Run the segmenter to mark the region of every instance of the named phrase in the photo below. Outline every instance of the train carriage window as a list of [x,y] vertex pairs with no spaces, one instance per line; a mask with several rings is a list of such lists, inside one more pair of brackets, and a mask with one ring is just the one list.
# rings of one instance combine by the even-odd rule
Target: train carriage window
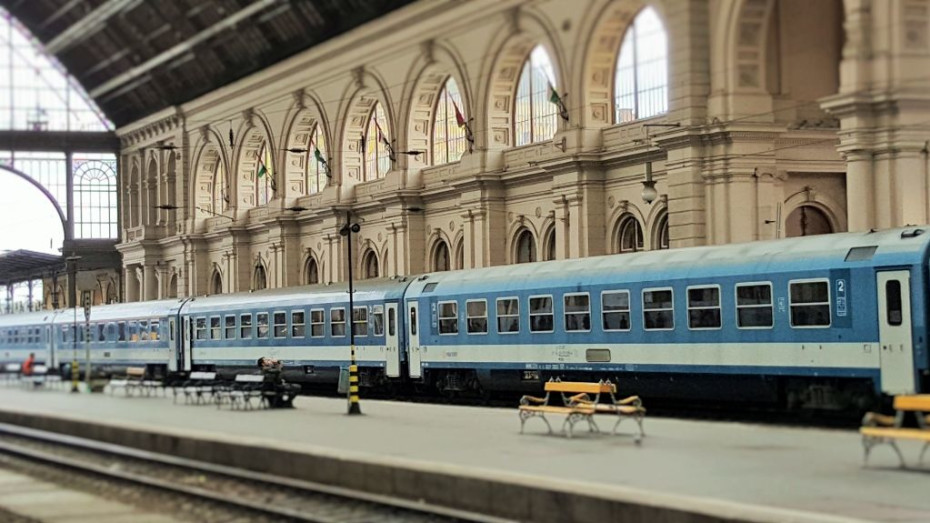
[[353,325],[355,336],[368,336],[368,310],[366,306],[357,306],[353,308]]
[[276,312],[273,314],[274,326],[274,338],[287,338],[287,316],[285,312]]
[[518,333],[520,329],[519,302],[517,298],[499,298],[497,301],[497,315],[498,333]]
[[139,341],[148,341],[150,336],[148,320],[142,320],[138,322],[139,334]]
[[213,316],[209,318],[210,324],[209,339],[213,340],[217,340],[221,339],[221,324],[219,316]]
[[269,336],[269,313],[256,313],[256,337],[260,339],[267,339]]
[[602,302],[602,326],[605,331],[626,331],[630,330],[630,295],[629,291],[606,291],[601,294]]
[[410,308],[410,331],[412,336],[416,336],[418,327],[417,314],[417,310],[415,306]]
[[707,287],[691,287],[687,289],[688,297],[688,320],[690,329],[716,329],[721,328],[721,317],[720,288],[717,286],[709,286]]
[[175,340],[176,321],[174,318],[170,318],[172,319],[169,319],[169,324],[168,335],[169,341],[173,343]]
[[344,337],[346,333],[346,325],[345,308],[332,308],[330,312],[331,336],[336,337]]
[[901,283],[897,280],[888,280],[886,283],[886,305],[887,321],[890,326],[898,326],[902,325],[903,319],[902,294]]
[[160,338],[160,320],[152,319],[150,322],[150,340],[154,341],[158,341]]
[[240,339],[252,339],[252,314],[240,314]]
[[384,336],[384,305],[375,305],[372,309],[373,336]]
[[486,300],[470,300],[466,302],[466,314],[467,332],[470,334],[486,334],[488,330],[487,308],[487,304]]
[[198,317],[195,321],[195,340],[203,340],[207,339],[206,325],[206,321],[207,321],[205,317]]
[[749,328],[772,328],[774,316],[773,312],[772,289],[771,283],[745,283],[747,284],[736,284],[737,327],[742,329]]
[[292,338],[305,338],[305,315],[304,311],[292,311],[291,316],[291,322]]
[[459,331],[458,327],[457,306],[457,302],[453,301],[447,302],[439,302],[438,306],[439,310],[439,331],[441,335],[457,334]]
[[643,302],[644,328],[647,330],[670,330],[674,329],[673,289],[649,289],[643,291]]
[[789,282],[790,290],[789,296],[790,306],[790,319],[792,327],[827,327],[831,325],[830,297],[828,280],[816,281]]
[[106,325],[101,323],[96,325],[97,336],[97,340],[101,342],[107,341],[106,340]]
[[117,339],[121,342],[126,341],[126,324],[124,321],[120,321],[117,325],[118,334]]
[[313,309],[310,311],[311,331],[311,336],[316,338],[325,336],[325,314],[324,309]]
[[224,339],[236,339],[236,319],[235,315],[226,315],[224,319]]
[[394,308],[388,308],[388,333],[391,337],[395,336],[396,330],[396,314]]
[[552,296],[537,296],[529,298],[530,328],[530,332],[552,332],[554,327],[554,318]]
[[[66,342],[70,341],[68,335],[69,331],[69,327],[67,326],[62,326],[61,329],[61,340],[62,342]],[[3,341],[8,343],[10,341],[8,335],[7,335]]]
[[564,312],[565,330],[572,332],[585,332],[590,331],[590,298],[588,293],[581,294],[566,294],[563,296],[564,304]]

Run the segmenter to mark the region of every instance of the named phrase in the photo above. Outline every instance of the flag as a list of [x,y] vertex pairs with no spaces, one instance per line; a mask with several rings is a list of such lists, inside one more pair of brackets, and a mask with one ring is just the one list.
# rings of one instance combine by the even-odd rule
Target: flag
[[564,121],[569,121],[569,116],[567,108],[559,95],[553,85],[549,81],[548,85],[549,93],[549,101],[554,104],[558,106],[560,116]]
[[327,178],[331,178],[331,174],[329,170],[328,164],[323,157],[319,148],[314,145],[314,156],[317,162],[323,165]]
[[457,125],[465,130],[466,139],[470,144],[474,144],[474,136],[471,129],[466,120],[460,111],[457,105],[453,99],[453,107],[454,107]]
[[[264,164],[260,159],[259,162],[259,168],[257,172],[257,178],[261,178],[268,174],[268,170]],[[272,173],[270,177],[270,184],[272,191],[276,192],[276,181]]]
[[382,131],[378,122],[377,119],[374,119],[378,135],[378,140],[385,146],[388,151],[390,160],[395,163],[396,157],[395,152],[392,146]]

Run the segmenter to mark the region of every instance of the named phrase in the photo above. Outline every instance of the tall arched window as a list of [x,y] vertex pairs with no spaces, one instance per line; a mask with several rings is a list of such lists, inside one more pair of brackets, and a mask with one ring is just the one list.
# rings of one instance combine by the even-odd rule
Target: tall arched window
[[318,284],[320,280],[319,279],[319,270],[318,265],[315,259],[312,257],[308,259],[305,272],[306,276],[306,284]]
[[391,167],[391,162],[388,144],[390,140],[388,133],[387,122],[385,114],[380,103],[376,103],[369,114],[368,123],[364,140],[366,161],[365,166],[365,180],[372,180],[384,177]]
[[618,244],[620,253],[634,252],[643,250],[643,234],[642,229],[638,221],[633,216],[626,216],[621,222],[618,233]]
[[96,155],[86,154],[74,158],[74,188],[75,236],[82,239],[97,238],[116,238],[118,234],[117,221],[116,162],[112,155]]
[[171,275],[168,285],[167,290],[167,298],[176,298],[178,295],[178,282],[177,273]]
[[213,212],[218,213],[222,213],[228,207],[229,201],[227,179],[221,158],[217,158],[213,175],[213,181],[212,185],[213,191],[212,197],[213,207]]
[[667,36],[664,26],[653,8],[647,7],[640,12],[628,28],[621,45],[616,71],[615,86],[615,121],[619,123],[650,117],[667,112],[668,98],[667,88],[668,82]]
[[668,214],[666,213],[661,216],[656,225],[654,249],[669,249],[669,231]]
[[556,260],[556,232],[554,226],[545,237],[545,245],[543,254],[545,262],[546,261]]
[[267,288],[267,280],[265,268],[261,265],[257,265],[255,268],[254,277],[254,284],[253,288],[256,290],[261,290]]
[[544,48],[539,44],[533,50],[523,66],[516,92],[514,110],[514,126],[515,144],[519,146],[551,139],[557,130],[557,105],[550,101],[551,94],[550,87],[555,88],[554,74],[550,59]]
[[306,182],[307,194],[314,194],[320,192],[327,184],[328,179],[327,155],[325,136],[319,124],[317,124],[310,136],[310,142],[307,147],[306,178]]
[[450,260],[448,247],[445,241],[440,240],[435,247],[433,259],[433,271],[446,271],[450,270]]
[[528,230],[524,229],[518,236],[516,246],[516,263],[521,263],[534,262],[537,260],[536,255],[536,244],[532,233]]
[[379,278],[379,265],[377,256],[374,251],[370,250],[363,256],[363,266],[364,276],[366,279]]
[[436,165],[459,161],[466,148],[465,129],[459,125],[456,113],[456,109],[464,120],[464,108],[459,90],[454,78],[448,77],[440,93],[437,103],[433,128],[432,155],[432,164]]
[[219,272],[214,272],[212,279],[211,287],[213,295],[222,294],[223,292],[223,285],[222,278]]
[[833,228],[829,219],[825,213],[816,207],[807,205],[802,205],[791,212],[786,219],[786,237],[794,237],[825,234],[829,234],[834,232]]
[[257,157],[255,176],[255,183],[256,205],[259,206],[267,204],[273,198],[274,188],[274,176],[272,160],[272,153],[266,142],[263,142]]

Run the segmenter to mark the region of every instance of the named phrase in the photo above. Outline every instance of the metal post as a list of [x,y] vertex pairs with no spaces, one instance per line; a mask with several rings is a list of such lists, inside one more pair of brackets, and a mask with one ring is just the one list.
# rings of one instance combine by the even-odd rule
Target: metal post
[[348,415],[357,415],[361,414],[358,391],[359,387],[358,370],[356,360],[354,318],[354,295],[352,249],[352,233],[360,231],[359,225],[351,223],[351,211],[346,211],[346,224],[340,232],[344,234],[347,238],[348,283],[349,285],[349,310],[348,317],[350,337],[350,357],[349,376],[348,399]]
[[76,256],[72,256],[65,259],[68,264],[69,278],[69,303],[73,309],[72,340],[72,358],[71,369],[72,387],[71,392],[74,393],[78,392],[79,371],[77,360],[77,308],[76,283],[76,276],[77,270],[76,263],[80,258]]
[[91,392],[90,384],[91,376],[91,345],[92,337],[90,321],[90,308],[92,300],[92,290],[85,295],[84,303],[85,317],[85,348],[86,354],[85,377],[86,391]]

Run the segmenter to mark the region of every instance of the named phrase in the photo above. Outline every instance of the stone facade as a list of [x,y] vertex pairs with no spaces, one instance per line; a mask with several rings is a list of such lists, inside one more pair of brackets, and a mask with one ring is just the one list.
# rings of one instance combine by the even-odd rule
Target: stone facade
[[[346,277],[346,238],[338,234],[348,212],[362,228],[353,238],[355,273],[358,277],[406,275],[444,268],[475,268],[533,259],[584,257],[637,249],[714,244],[930,222],[928,145],[930,130],[930,0],[537,0],[475,0],[467,2],[424,0],[196,100],[121,128],[120,186],[126,301],[339,281]],[[668,111],[646,119],[614,123],[614,81],[621,41],[636,15],[647,5],[658,13],[668,38]],[[519,74],[533,47],[546,49],[570,119],[560,119],[553,139],[514,147],[514,98]],[[436,97],[449,77],[455,79],[476,143],[457,163],[429,165]],[[389,135],[398,154],[386,176],[365,182],[359,140],[375,102],[384,107]],[[307,138],[317,125],[325,138],[330,178],[324,190],[310,194],[304,172],[312,158]],[[267,148],[275,189],[269,203],[260,205],[255,182],[261,144]],[[659,196],[649,204],[641,197],[648,164]],[[216,172],[227,173],[223,188],[216,187]],[[228,201],[217,204],[220,189]]]

